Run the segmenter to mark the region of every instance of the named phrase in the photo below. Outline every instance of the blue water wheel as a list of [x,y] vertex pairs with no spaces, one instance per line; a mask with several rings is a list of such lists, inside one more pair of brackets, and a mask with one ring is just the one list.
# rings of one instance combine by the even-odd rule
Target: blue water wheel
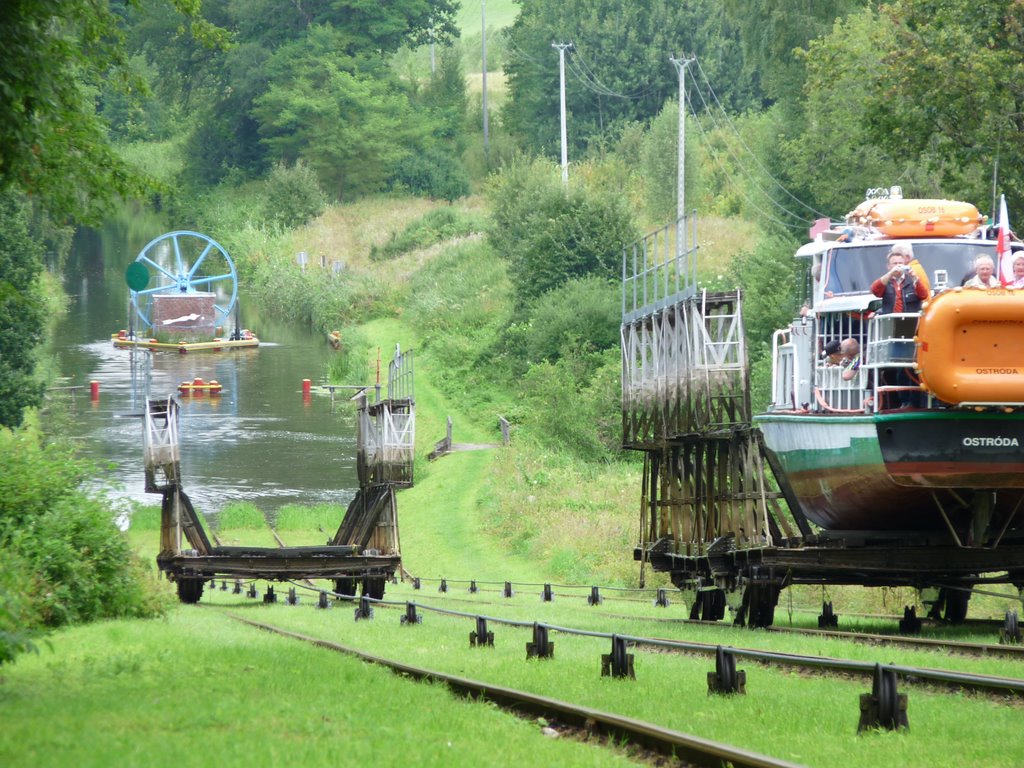
[[215,325],[224,326],[237,301],[237,273],[234,263],[224,248],[211,238],[201,233],[182,230],[166,233],[150,241],[140,252],[125,274],[130,289],[132,306],[141,323],[147,328],[152,327],[152,297],[156,294],[210,292],[215,294]]

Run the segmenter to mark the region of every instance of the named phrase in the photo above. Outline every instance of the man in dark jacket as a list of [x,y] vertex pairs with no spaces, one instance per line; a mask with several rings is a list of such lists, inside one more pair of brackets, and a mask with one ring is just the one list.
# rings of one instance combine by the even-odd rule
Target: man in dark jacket
[[887,258],[888,271],[872,283],[871,290],[875,296],[882,298],[882,306],[878,314],[910,312],[920,312],[922,302],[929,297],[928,288],[917,278],[913,270],[905,264],[901,253],[890,251]]

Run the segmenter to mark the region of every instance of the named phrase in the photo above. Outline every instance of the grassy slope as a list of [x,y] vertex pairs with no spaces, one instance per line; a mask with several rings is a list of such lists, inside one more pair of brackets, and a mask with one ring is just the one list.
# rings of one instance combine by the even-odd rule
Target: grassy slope
[[[431,382],[429,356],[416,358],[416,475],[414,487],[398,493],[399,520],[404,564],[409,573],[423,577],[471,578],[481,580],[510,579],[535,581],[544,579],[542,571],[535,563],[510,556],[501,550],[495,541],[482,533],[484,522],[481,515],[480,498],[489,481],[497,449],[454,453],[429,464],[424,457],[444,435],[448,415],[453,418],[453,440],[457,443],[491,443],[496,439],[492,431],[474,421],[472,414],[462,412],[457,403],[449,402]],[[367,337],[383,349],[392,349],[397,342],[405,349],[415,348],[417,339],[413,329],[397,319],[376,320],[363,327]]]

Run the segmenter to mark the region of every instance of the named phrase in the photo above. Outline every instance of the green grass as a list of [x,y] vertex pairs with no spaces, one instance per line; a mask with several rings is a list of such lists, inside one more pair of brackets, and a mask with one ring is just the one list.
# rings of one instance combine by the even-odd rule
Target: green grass
[[[47,648],[6,669],[0,694],[0,764],[7,766],[92,766],[137,765],[174,767],[228,765],[273,766],[290,764],[310,767],[347,765],[426,766],[524,764],[620,765],[625,760],[598,747],[540,737],[538,724],[456,699],[441,686],[412,683],[353,659],[248,628],[213,610],[198,608],[177,610],[165,621],[107,622],[58,633]],[[335,610],[332,615],[339,620],[347,611]]]
[[[470,649],[467,641],[474,621],[422,611],[423,623],[410,628],[399,624],[401,608],[376,606],[374,620],[354,622],[348,605],[324,612],[311,609],[309,601],[295,609],[249,604],[244,615],[414,664],[594,706],[792,761],[815,766],[904,766],[1019,765],[1022,752],[1015,745],[1020,708],[992,699],[900,686],[909,696],[910,732],[856,735],[860,694],[870,691],[869,679],[820,678],[783,668],[765,667],[741,660],[739,666],[747,672],[747,696],[708,697],[706,676],[714,667],[712,657],[635,651],[636,682],[600,678],[600,656],[610,650],[608,640],[552,633],[555,659],[526,662],[524,650],[530,631],[490,623],[496,641],[493,649]],[[541,603],[538,589],[521,588],[510,601],[491,591],[471,598],[463,585],[442,597],[432,583],[417,593],[407,585],[389,588],[389,599],[410,599],[467,612],[639,635],[653,635],[729,645],[754,645],[788,652],[827,655],[873,661],[952,667],[1005,675],[1024,675],[1024,664],[944,656],[936,653],[902,650],[712,626],[696,626],[650,621],[654,617],[686,616],[681,603],[659,610],[646,601],[607,600],[600,608],[587,607],[584,592],[572,597],[557,590],[554,604]],[[238,598],[216,597],[221,604],[245,605]]]

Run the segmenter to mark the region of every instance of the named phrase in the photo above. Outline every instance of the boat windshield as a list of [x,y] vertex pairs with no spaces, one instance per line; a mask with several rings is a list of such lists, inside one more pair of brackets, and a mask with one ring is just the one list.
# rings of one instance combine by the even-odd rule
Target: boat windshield
[[[838,246],[826,254],[824,263],[825,293],[833,295],[868,292],[873,282],[886,271],[888,254],[895,242],[891,241],[879,243]],[[973,260],[983,254],[995,258],[995,243],[991,241],[964,241],[943,240],[939,241],[918,241],[910,242],[915,257],[925,269],[934,291],[946,286],[953,287],[961,285],[963,280],[973,272]]]

